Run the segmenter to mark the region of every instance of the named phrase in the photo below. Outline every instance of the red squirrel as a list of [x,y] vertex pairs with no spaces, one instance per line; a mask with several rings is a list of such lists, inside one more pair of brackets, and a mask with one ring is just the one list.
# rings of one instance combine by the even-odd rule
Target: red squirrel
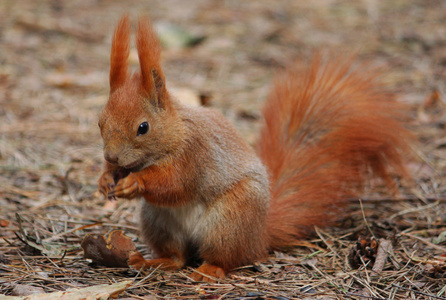
[[195,280],[213,280],[224,277],[228,271],[266,257],[269,251],[283,249],[295,245],[313,232],[315,226],[326,226],[343,214],[342,201],[359,196],[370,178],[381,178],[392,185],[392,175],[408,176],[404,163],[411,146],[411,135],[396,116],[400,114],[399,105],[376,85],[373,73],[367,73],[348,60],[325,60],[318,56],[305,67],[293,66],[277,78],[263,110],[264,122],[257,145],[254,150],[221,114],[209,108],[186,106],[169,96],[160,62],[161,45],[149,21],[140,17],[138,24],[136,42],[141,70],[131,75],[128,70],[128,62],[130,39],[130,24],[128,16],[123,16],[115,30],[111,49],[110,90],[109,99],[100,117],[99,125],[104,144],[105,167],[99,182],[99,191],[110,198],[116,197],[130,199],[142,196],[141,221],[141,236],[154,251],[157,258],[146,261],[139,253],[130,256],[129,263],[137,268],[159,267],[170,271],[195,264],[199,266],[191,276]]

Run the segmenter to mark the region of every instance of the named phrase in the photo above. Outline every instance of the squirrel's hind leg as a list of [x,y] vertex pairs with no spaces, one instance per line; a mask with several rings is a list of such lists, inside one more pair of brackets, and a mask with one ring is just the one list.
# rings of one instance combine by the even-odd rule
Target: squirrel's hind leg
[[226,274],[224,270],[220,267],[208,263],[204,263],[199,267],[191,274],[191,278],[196,281],[213,282],[215,282],[215,279],[224,279]]
[[141,253],[137,251],[135,251],[130,254],[130,256],[127,264],[137,270],[146,269],[153,267],[157,267],[163,270],[176,270],[180,269],[184,266],[184,262],[182,259],[170,258],[159,258],[147,260],[143,257]]

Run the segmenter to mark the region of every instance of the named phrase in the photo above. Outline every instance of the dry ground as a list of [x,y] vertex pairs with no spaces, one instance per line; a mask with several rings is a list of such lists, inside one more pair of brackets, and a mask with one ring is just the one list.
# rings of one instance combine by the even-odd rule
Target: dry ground
[[[1,0],[0,5],[0,294],[11,295],[15,286],[36,287],[43,293],[134,279],[133,284],[122,294],[122,298],[147,299],[151,297],[217,299],[315,299],[446,299],[445,259],[446,205],[444,178],[446,157],[444,98],[446,75],[446,1],[432,0],[228,1],[193,0],[141,1],[91,0],[67,1]],[[92,265],[84,257],[79,243],[87,233],[104,234],[118,228],[137,240],[137,202],[121,201],[113,212],[104,208],[105,200],[95,193],[101,168],[101,143],[96,119],[107,98],[110,39],[114,27],[122,12],[128,12],[135,19],[140,14],[148,14],[157,25],[175,24],[194,36],[205,38],[196,46],[168,46],[163,54],[164,66],[169,85],[193,94],[210,96],[211,105],[225,114],[251,142],[255,140],[260,108],[273,74],[295,59],[303,59],[316,50],[356,51],[359,60],[388,68],[382,81],[396,93],[398,100],[410,103],[413,112],[410,126],[419,137],[421,158],[426,162],[413,164],[416,186],[402,190],[400,199],[364,200],[362,213],[357,203],[353,214],[338,228],[321,231],[308,244],[286,253],[275,253],[260,265],[243,268],[218,284],[195,283],[187,279],[191,271],[173,272],[157,271],[141,274],[134,270],[106,268]],[[393,250],[380,275],[376,275],[367,264],[367,255],[360,256],[359,266],[355,269],[347,263],[347,256],[362,233],[369,238],[372,234],[392,242]],[[138,240],[138,248],[145,249]]]

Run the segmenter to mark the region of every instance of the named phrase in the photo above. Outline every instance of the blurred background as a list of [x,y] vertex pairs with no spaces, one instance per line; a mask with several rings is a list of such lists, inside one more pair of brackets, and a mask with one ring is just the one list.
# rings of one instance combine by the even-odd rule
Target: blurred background
[[[80,147],[79,143],[92,146],[100,143],[96,128],[96,118],[107,98],[110,43],[115,24],[123,13],[129,13],[135,23],[139,15],[150,16],[157,29],[164,44],[163,63],[169,86],[173,88],[175,94],[194,101],[198,98],[220,109],[233,121],[251,142],[255,139],[255,131],[251,131],[258,123],[259,109],[266,96],[273,74],[296,60],[306,60],[314,51],[333,51],[339,53],[357,53],[360,59],[373,65],[384,66],[388,71],[383,78],[388,87],[397,92],[400,100],[412,103],[421,103],[434,92],[441,96],[444,90],[446,55],[446,3],[442,1],[375,0],[287,1],[206,1],[202,0],[182,1],[124,1],[104,0],[60,1],[2,0],[0,8],[0,102],[1,132],[27,135],[22,144],[1,146],[3,156],[14,150],[34,152],[41,150],[48,152],[49,164],[62,161],[50,155]],[[22,159],[33,163],[46,158],[24,153]],[[137,56],[133,49],[130,59],[133,66],[137,70]],[[31,139],[49,138],[48,143],[34,143]],[[61,148],[52,150],[48,144],[62,143]],[[17,156],[12,165],[26,163]],[[93,159],[94,154],[89,152],[86,158]]]
[[[406,0],[254,1],[207,1],[201,0],[125,1],[103,0],[63,1],[1,0],[0,7],[0,165],[9,182],[10,177],[5,173],[25,167],[40,170],[47,167],[76,168],[71,162],[84,162],[83,167],[99,168],[101,154],[100,139],[96,124],[98,115],[107,98],[110,45],[114,28],[122,13],[129,13],[135,24],[138,16],[149,16],[157,29],[164,44],[163,63],[169,87],[177,97],[187,102],[207,104],[221,110],[238,128],[251,143],[255,141],[261,105],[267,94],[273,75],[294,61],[307,59],[315,51],[358,54],[358,60],[387,69],[382,79],[387,88],[396,92],[399,100],[420,105],[427,101],[441,102],[445,90],[446,74],[446,2],[438,0]],[[133,69],[137,71],[137,55],[133,48],[130,58]],[[422,113],[419,121],[430,122],[432,117]],[[79,178],[83,184],[91,181]]]

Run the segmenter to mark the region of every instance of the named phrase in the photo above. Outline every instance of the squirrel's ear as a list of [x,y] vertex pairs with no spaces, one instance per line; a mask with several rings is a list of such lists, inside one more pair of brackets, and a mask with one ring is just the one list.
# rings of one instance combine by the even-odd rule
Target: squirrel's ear
[[129,19],[128,15],[124,15],[120,20],[115,30],[112,42],[111,55],[110,59],[111,63],[110,68],[110,91],[112,92],[118,88],[127,80],[128,74],[128,59],[129,55],[130,35],[130,26]]
[[149,21],[141,17],[140,16],[138,24],[137,36],[136,37],[138,54],[141,71],[141,88],[147,95],[152,103],[157,107],[164,108],[169,104],[164,75],[160,65],[161,47],[160,43],[152,26]]

